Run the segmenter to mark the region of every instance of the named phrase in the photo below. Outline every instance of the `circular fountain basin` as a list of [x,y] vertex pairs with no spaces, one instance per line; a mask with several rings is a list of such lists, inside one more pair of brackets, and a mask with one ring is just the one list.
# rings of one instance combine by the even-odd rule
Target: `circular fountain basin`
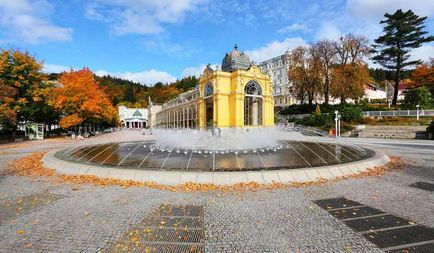
[[99,144],[63,150],[56,153],[57,158],[77,163],[142,170],[189,171],[213,172],[224,171],[248,171],[271,170],[291,169],[340,164],[362,160],[373,156],[376,153],[370,150],[351,146],[345,146],[336,144],[286,141],[280,141],[279,145],[267,148],[238,150],[184,149],[156,146],[154,142],[134,142]]
[[200,183],[209,183],[223,185],[245,182],[254,182],[263,183],[280,182],[284,183],[314,181],[322,178],[327,179],[358,173],[373,167],[383,165],[388,162],[388,157],[368,149],[349,145],[330,143],[287,141],[281,140],[277,145],[267,148],[237,150],[185,149],[157,146],[154,141],[136,142],[110,143],[75,147],[54,152],[50,152],[44,159],[44,163],[47,167],[54,168],[63,174],[92,175],[108,178],[115,178],[139,181],[151,181],[162,184],[173,185],[189,182]]

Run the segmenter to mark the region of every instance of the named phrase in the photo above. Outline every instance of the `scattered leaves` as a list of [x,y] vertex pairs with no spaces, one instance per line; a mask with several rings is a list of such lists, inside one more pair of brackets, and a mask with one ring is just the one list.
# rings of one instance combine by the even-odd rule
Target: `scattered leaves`
[[390,171],[397,169],[402,169],[404,166],[404,161],[399,157],[391,157],[389,163],[383,166],[371,168],[358,174],[343,176],[327,180],[320,177],[317,181],[301,182],[295,182],[287,184],[274,182],[267,184],[262,184],[254,182],[243,183],[239,183],[231,185],[220,185],[195,183],[189,182],[175,186],[163,185],[157,184],[153,182],[139,182],[131,180],[125,180],[109,178],[102,178],[92,175],[69,175],[59,174],[53,169],[43,167],[42,159],[45,153],[36,153],[16,160],[8,167],[7,174],[32,177],[38,177],[42,176],[51,178],[59,183],[69,183],[74,185],[72,189],[77,190],[77,185],[88,184],[92,184],[96,186],[120,186],[124,188],[133,187],[147,187],[160,190],[165,190],[175,192],[197,192],[220,191],[224,193],[235,193],[249,191],[273,190],[291,187],[300,187],[321,186],[327,184],[349,179],[353,179],[367,177],[374,177],[384,175]]
[[25,230],[17,230],[17,234],[23,235],[27,232]]

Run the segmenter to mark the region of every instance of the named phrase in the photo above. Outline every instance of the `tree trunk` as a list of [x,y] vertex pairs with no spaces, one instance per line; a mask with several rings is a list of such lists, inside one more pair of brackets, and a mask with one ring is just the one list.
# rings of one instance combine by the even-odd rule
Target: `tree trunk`
[[392,101],[392,105],[396,105],[397,103],[399,87],[400,77],[400,70],[401,72],[400,66],[397,66],[396,72],[395,75],[395,79],[394,92]]
[[17,133],[17,127],[15,124],[12,129],[11,141],[15,141]]
[[324,102],[327,106],[329,103],[329,88],[330,84],[328,76],[326,76],[324,90]]

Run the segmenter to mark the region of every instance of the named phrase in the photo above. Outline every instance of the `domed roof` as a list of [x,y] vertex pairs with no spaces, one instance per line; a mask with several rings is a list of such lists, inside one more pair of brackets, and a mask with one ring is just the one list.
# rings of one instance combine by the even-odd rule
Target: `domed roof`
[[136,110],[133,114],[132,116],[135,117],[142,117],[142,115],[139,110]]
[[228,53],[227,52],[222,62],[222,70],[227,72],[231,72],[237,69],[246,70],[250,67],[250,60],[248,56],[243,52],[238,51],[238,48],[236,43],[234,47],[234,48],[235,49]]

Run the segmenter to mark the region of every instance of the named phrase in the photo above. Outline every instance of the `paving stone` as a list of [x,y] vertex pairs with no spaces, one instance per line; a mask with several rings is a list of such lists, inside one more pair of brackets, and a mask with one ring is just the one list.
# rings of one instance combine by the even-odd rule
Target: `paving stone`
[[[429,227],[434,227],[434,195],[430,192],[408,186],[419,181],[434,183],[434,168],[429,154],[404,150],[384,148],[391,155],[399,155],[414,160],[402,170],[394,171],[382,176],[345,180],[320,186],[243,193],[205,192],[201,193],[181,192],[172,192],[138,187],[124,188],[116,186],[101,187],[90,185],[81,185],[77,186],[54,183],[44,178],[29,178],[3,174],[9,162],[16,158],[38,151],[45,151],[84,143],[81,142],[51,143],[42,141],[27,147],[0,154],[0,203],[6,203],[37,194],[56,194],[64,196],[46,205],[42,205],[0,223],[0,252],[105,252],[128,231],[141,223],[146,216],[162,204],[179,205],[196,205],[203,206],[203,223],[206,252],[382,252],[378,247],[312,202],[321,199],[344,197]],[[103,138],[97,137],[85,141],[86,144],[117,141],[116,133]],[[131,138],[146,138],[134,134]],[[303,180],[308,177],[304,173]],[[122,141],[127,141],[123,135]]]

